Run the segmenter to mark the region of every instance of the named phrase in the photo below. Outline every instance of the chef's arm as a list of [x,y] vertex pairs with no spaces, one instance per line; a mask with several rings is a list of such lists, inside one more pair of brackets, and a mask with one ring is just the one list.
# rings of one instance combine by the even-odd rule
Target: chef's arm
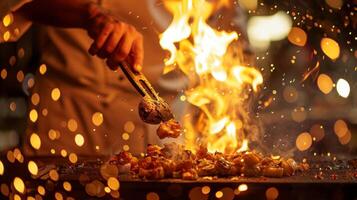
[[36,22],[43,24],[61,27],[74,28],[86,28],[88,21],[90,17],[90,7],[95,5],[88,0],[33,0],[23,6],[18,10],[19,14],[23,15],[30,20]]
[[94,41],[89,50],[92,55],[96,55],[104,59],[107,59],[107,63],[112,69],[116,69],[119,62],[126,61],[130,63],[134,68],[134,70],[140,70],[143,62],[143,37],[133,26],[120,21],[106,10],[89,0],[33,0],[23,6],[18,10],[19,14],[32,21],[43,24],[48,25],[67,28],[82,28],[87,30],[88,34]]

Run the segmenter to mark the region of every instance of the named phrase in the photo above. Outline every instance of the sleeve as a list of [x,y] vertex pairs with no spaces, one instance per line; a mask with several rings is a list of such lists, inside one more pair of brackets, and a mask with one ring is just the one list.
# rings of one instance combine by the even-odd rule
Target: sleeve
[[1,18],[0,27],[0,43],[16,41],[28,30],[32,23],[21,15],[15,12],[22,6],[27,3],[31,1],[32,0],[0,0],[0,20]]

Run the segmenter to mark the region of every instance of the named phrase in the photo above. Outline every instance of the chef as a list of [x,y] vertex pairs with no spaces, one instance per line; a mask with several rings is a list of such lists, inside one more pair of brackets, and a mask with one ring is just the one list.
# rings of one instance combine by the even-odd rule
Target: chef
[[65,155],[71,153],[79,155],[109,155],[123,150],[127,150],[136,154],[143,152],[147,143],[158,143],[158,138],[155,133],[156,126],[145,125],[139,118],[137,108],[140,98],[118,68],[118,63],[124,61],[129,62],[134,70],[143,72],[160,92],[160,95],[170,103],[177,94],[177,89],[182,87],[180,77],[173,75],[161,76],[162,72],[164,53],[159,45],[158,34],[163,31],[170,21],[170,15],[164,11],[163,5],[154,0],[50,0],[5,0],[0,3],[0,14],[12,13],[13,21],[7,28],[2,24],[0,30],[1,36],[7,31],[11,34],[10,41],[15,41],[33,24],[38,25],[37,43],[41,53],[41,66],[35,76],[35,82],[29,102],[29,115],[28,126],[24,143],[24,154],[31,155]]

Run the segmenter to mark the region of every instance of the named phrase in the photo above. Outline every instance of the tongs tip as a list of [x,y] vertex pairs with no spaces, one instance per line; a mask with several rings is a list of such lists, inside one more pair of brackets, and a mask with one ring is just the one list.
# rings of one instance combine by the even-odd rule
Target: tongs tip
[[160,122],[164,122],[174,118],[169,106],[158,94],[154,89],[146,78],[140,71],[134,72],[132,70],[128,63],[124,62],[119,65],[122,70],[132,84],[139,93],[143,98],[139,105],[139,114],[142,120],[147,123],[154,124],[159,124]]
[[163,121],[167,121],[174,118],[174,117],[170,109],[168,104],[160,98],[158,99],[160,100],[154,100],[150,98],[144,97],[142,101],[139,104],[139,109],[138,107],[140,117],[144,122],[152,124],[158,124]]

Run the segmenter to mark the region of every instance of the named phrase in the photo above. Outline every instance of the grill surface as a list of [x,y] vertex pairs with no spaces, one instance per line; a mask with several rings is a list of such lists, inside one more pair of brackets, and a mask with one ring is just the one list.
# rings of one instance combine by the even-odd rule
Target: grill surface
[[[182,183],[182,184],[195,182],[196,183],[224,183],[226,182],[239,183],[243,182],[248,183],[277,183],[281,184],[288,183],[294,183],[298,184],[305,183],[334,183],[338,184],[343,183],[357,183],[357,167],[348,163],[356,162],[356,160],[339,160],[337,161],[315,161],[310,164],[310,169],[304,172],[297,172],[294,176],[278,178],[258,177],[202,177],[196,180],[186,180],[169,178],[158,180],[144,180],[139,178],[135,178],[130,175],[123,174],[119,177],[121,182],[148,183]],[[74,180],[78,179],[78,175],[84,173],[88,174],[92,178],[97,179],[101,179],[99,169],[102,164],[104,159],[85,159],[80,164],[74,165],[63,164],[59,165],[59,171],[62,178],[66,180]]]
[[[347,161],[337,161],[333,162],[321,161],[310,163],[311,170],[289,177],[279,178],[267,178],[263,177],[249,178],[245,177],[209,178],[200,178],[194,181],[175,179],[149,180],[136,179],[128,175],[119,175],[121,199],[146,199],[146,195],[150,192],[156,192],[160,197],[160,199],[189,199],[193,190],[199,190],[203,186],[209,186],[211,190],[206,199],[215,199],[215,193],[220,190],[224,189],[233,190],[243,183],[248,185],[248,190],[239,194],[238,199],[264,199],[266,190],[271,187],[277,188],[279,192],[279,199],[356,199],[357,195],[354,191],[357,186],[357,171],[354,165],[349,165]],[[107,158],[80,158],[78,163],[75,165],[69,163],[62,158],[51,158],[39,157],[30,159],[36,161],[40,167],[38,172],[41,176],[35,179],[29,176],[26,164],[17,163],[13,164],[5,163],[6,174],[0,177],[0,183],[6,182],[10,183],[14,177],[23,174],[22,178],[26,181],[26,188],[33,192],[39,184],[46,185],[48,182],[48,176],[45,171],[56,168],[60,176],[60,180],[54,183],[52,191],[48,191],[48,195],[52,195],[56,191],[63,191],[62,183],[65,181],[70,181],[72,185],[72,191],[65,194],[80,199],[111,199],[108,195],[100,198],[92,197],[86,198],[85,185],[79,181],[79,177],[84,174],[91,180],[98,180],[106,184],[99,171],[100,167]]]
[[[293,184],[306,184],[310,183],[321,184],[329,183],[342,184],[357,183],[357,167],[347,164],[352,160],[339,160],[337,161],[317,161],[310,163],[310,169],[304,172],[297,172],[294,176],[278,178],[258,177],[202,177],[196,180],[186,180],[169,178],[158,180],[146,180],[132,177],[131,175],[123,174],[118,177],[121,182],[132,182],[136,184],[143,183],[141,184],[154,183],[176,183],[185,184],[194,182],[195,183],[225,183],[229,182],[234,183],[269,183],[286,184],[284,183]],[[56,166],[62,180],[78,180],[79,174],[86,174],[92,179],[102,179],[99,169],[106,159],[104,158],[81,158],[82,161],[78,162],[78,164],[74,165],[67,162],[59,162],[58,159],[40,158],[43,163],[58,163]]]

